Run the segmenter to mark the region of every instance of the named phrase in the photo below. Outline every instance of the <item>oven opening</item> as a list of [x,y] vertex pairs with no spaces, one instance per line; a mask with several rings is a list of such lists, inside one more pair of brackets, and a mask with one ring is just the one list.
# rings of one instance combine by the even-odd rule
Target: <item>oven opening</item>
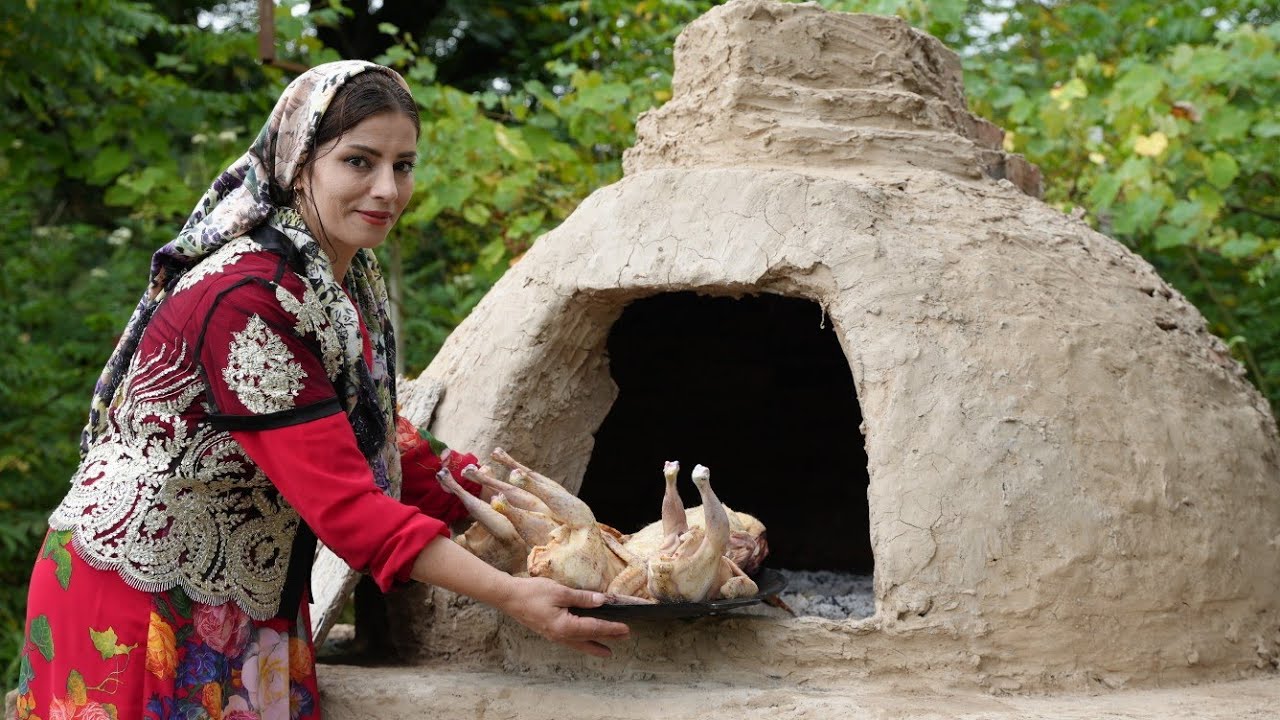
[[662,471],[664,460],[681,462],[680,490],[687,508],[701,503],[689,475],[695,463],[710,467],[712,488],[731,509],[753,514],[766,525],[770,551],[764,566],[785,571],[789,587],[782,597],[797,613],[836,618],[865,617],[875,613],[871,590],[874,560],[869,537],[867,460],[859,427],[862,417],[850,368],[830,321],[814,301],[769,294],[732,299],[677,292],[637,300],[628,306],[610,331],[607,344],[612,376],[620,393],[595,436],[595,446],[579,493],[600,520],[628,534],[659,518],[664,486]]

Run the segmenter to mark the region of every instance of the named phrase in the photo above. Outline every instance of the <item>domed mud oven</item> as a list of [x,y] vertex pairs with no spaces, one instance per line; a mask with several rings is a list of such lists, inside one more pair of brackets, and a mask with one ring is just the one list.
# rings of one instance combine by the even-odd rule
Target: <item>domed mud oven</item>
[[996,689],[1190,682],[1276,666],[1280,638],[1280,475],[1273,415],[1195,309],[1127,249],[1040,202],[1036,169],[1000,151],[1000,130],[967,113],[958,59],[938,42],[891,18],[826,13],[815,6],[735,0],[692,23],[677,41],[674,100],[641,118],[624,179],[595,193],[513,267],[452,336],[421,379],[405,383],[406,399],[435,381],[447,388],[430,427],[451,445],[485,452],[498,445],[587,498],[603,520],[629,529],[658,515],[663,459],[709,465],[716,488],[732,507],[755,513],[769,526],[774,566],[874,572],[875,615],[858,621],[768,616],[634,625],[634,637],[607,663],[573,655],[532,636],[489,610],[428,587],[397,594],[389,608],[407,658],[580,676],[628,677],[768,675],[819,682],[907,672]]

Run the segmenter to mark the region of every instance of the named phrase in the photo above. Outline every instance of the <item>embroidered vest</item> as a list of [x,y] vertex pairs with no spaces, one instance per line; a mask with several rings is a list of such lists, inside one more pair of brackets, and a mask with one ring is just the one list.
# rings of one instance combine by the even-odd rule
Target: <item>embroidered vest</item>
[[229,433],[235,429],[266,429],[300,423],[342,411],[335,388],[342,355],[338,338],[303,280],[289,268],[283,255],[268,251],[249,237],[230,242],[185,274],[152,318],[109,410],[108,430],[88,450],[71,482],[71,489],[49,520],[52,529],[73,531],[74,547],[89,564],[118,573],[129,585],[150,593],[180,587],[194,600],[210,605],[233,600],[256,620],[296,613],[315,550],[315,539],[283,497]]

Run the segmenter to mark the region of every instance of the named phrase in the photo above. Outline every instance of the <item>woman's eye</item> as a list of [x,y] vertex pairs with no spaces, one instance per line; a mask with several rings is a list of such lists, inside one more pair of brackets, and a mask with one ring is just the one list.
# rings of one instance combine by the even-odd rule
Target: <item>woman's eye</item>
[[415,167],[415,162],[406,160],[396,163],[395,168],[398,172],[405,173],[411,173]]
[[362,156],[353,156],[346,159],[347,164],[353,167],[360,168],[364,168],[369,166],[368,160]]

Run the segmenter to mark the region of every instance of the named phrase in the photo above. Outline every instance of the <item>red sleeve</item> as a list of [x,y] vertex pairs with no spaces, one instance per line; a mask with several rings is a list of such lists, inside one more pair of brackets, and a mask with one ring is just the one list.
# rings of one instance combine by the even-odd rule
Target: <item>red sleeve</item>
[[231,430],[232,435],[322,542],[356,570],[369,573],[383,591],[409,580],[414,561],[426,544],[438,536],[449,536],[447,524],[383,494],[374,483],[368,464],[359,450],[349,422],[341,413],[306,422],[264,430]]
[[[423,442],[401,452],[401,460],[403,479],[401,501],[418,508],[425,514],[451,524],[466,517],[468,513],[459,498],[444,489],[434,476],[442,467],[442,460],[431,451],[429,443]],[[449,456],[447,464],[455,480],[470,493],[479,496],[480,485],[461,476],[461,472],[468,464],[478,464],[475,455],[453,452]]]

